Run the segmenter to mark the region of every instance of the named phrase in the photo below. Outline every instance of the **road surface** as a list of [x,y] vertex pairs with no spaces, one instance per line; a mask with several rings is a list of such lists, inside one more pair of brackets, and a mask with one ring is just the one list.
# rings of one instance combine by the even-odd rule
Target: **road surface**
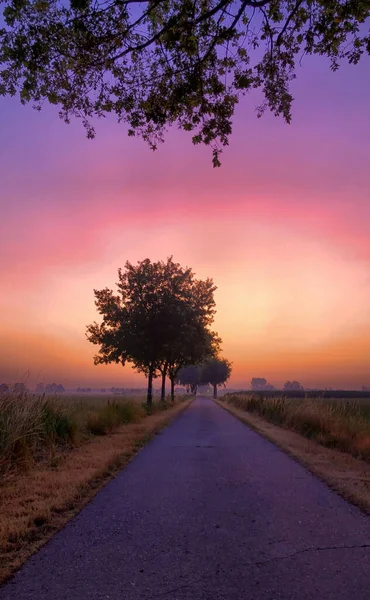
[[199,398],[178,419],[147,445],[127,467],[97,495],[95,499],[24,566],[9,583],[0,589],[0,600],[267,600],[370,600],[370,519],[342,499],[285,454],[208,399]]

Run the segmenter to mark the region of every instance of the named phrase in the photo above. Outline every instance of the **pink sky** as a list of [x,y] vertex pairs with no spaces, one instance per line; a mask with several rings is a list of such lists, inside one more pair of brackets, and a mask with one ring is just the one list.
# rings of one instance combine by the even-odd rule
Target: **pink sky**
[[171,254],[179,262],[192,266],[199,277],[212,276],[218,288],[216,328],[224,341],[224,355],[233,361],[234,371],[230,386],[247,386],[252,376],[264,376],[276,385],[297,377],[305,386],[342,386],[347,388],[370,384],[370,180],[369,161],[370,139],[368,63],[331,73],[324,61],[306,60],[294,88],[293,124],[289,127],[269,114],[257,120],[254,109],[259,99],[251,95],[238,106],[230,147],[225,150],[222,169],[212,169],[210,150],[192,146],[189,136],[172,129],[164,145],[153,154],[142,141],[127,139],[124,128],[108,119],[97,124],[97,140],[87,142],[80,124],[63,125],[50,107],[38,114],[14,100],[1,99],[0,128],[1,223],[0,252],[1,287],[0,292],[0,381],[14,381],[29,369],[32,381],[60,381],[66,386],[144,385],[144,379],[129,368],[92,365],[94,350],[85,339],[85,326],[96,318],[92,289],[114,285],[118,268],[127,260],[164,259]]

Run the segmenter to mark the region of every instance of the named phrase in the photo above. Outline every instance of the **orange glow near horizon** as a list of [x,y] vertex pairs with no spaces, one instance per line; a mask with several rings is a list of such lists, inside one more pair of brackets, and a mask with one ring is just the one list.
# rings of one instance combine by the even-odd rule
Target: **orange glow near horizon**
[[97,318],[93,301],[93,288],[115,287],[117,269],[127,259],[134,261],[148,256],[154,260],[168,256],[168,246],[176,250],[174,258],[183,264],[191,264],[199,277],[213,276],[218,289],[216,293],[217,309],[215,328],[223,338],[224,354],[233,361],[234,369],[231,385],[242,387],[248,384],[252,376],[266,376],[273,384],[280,385],[287,379],[299,379],[306,386],[329,386],[358,387],[369,382],[367,363],[370,347],[369,290],[368,261],[346,257],[345,248],[329,239],[318,240],[294,227],[266,220],[235,221],[226,216],[221,226],[218,217],[194,224],[187,222],[192,231],[192,244],[185,227],[181,232],[167,223],[168,233],[162,236],[158,227],[145,232],[145,241],[140,227],[122,235],[114,223],[105,255],[95,264],[82,270],[80,266],[62,264],[44,272],[35,286],[26,286],[21,297],[12,297],[10,302],[3,301],[1,309],[11,327],[4,328],[1,361],[4,370],[2,379],[8,372],[13,380],[27,370],[31,380],[59,380],[69,387],[80,386],[143,385],[143,378],[129,369],[114,365],[94,367],[92,363],[93,349],[84,338],[85,326]]

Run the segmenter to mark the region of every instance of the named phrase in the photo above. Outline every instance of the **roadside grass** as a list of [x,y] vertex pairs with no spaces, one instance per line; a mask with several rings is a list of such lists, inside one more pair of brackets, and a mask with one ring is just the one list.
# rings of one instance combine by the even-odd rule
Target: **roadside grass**
[[58,396],[52,397],[43,395],[15,394],[0,394],[0,477],[4,477],[12,472],[27,469],[51,456],[60,449],[66,450],[85,442],[93,436],[108,435],[123,424],[138,423],[147,416],[171,408],[172,404],[170,400],[154,402],[149,410],[141,396],[113,396],[93,395],[89,397],[67,396]]
[[22,394],[5,394],[0,396],[0,476],[18,469],[24,469],[29,467],[41,457],[42,451],[49,450],[57,445],[73,445],[76,441],[78,425],[70,412],[59,399],[54,399],[43,396],[29,396]]
[[258,415],[269,422],[294,431],[307,438],[327,447],[336,449],[363,460],[370,461],[370,407],[368,403],[360,403],[354,400],[340,399],[320,399],[307,397],[302,399],[281,397],[265,397],[260,395],[232,393],[222,397],[222,402],[230,404],[241,410]]
[[121,425],[140,422],[146,415],[144,408],[139,404],[127,401],[123,403],[121,403],[114,401],[116,402],[109,402],[105,405],[91,413],[88,416],[86,424],[87,431],[93,435],[106,435]]
[[96,399],[86,403],[77,398],[17,397],[0,398],[0,565],[0,584],[86,504],[109,479],[119,472],[148,441],[190,403],[193,397],[178,397],[175,402],[154,403],[152,413],[148,415],[143,406],[143,398]]

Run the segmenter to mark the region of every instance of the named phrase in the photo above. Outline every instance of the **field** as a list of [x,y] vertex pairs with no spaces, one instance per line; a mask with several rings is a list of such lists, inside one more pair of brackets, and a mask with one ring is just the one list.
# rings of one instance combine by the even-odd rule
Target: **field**
[[327,447],[336,449],[350,454],[356,458],[370,461],[370,397],[347,398],[317,397],[308,396],[298,397],[273,394],[269,396],[263,394],[247,393],[231,393],[222,397],[222,401],[230,404],[241,410],[258,415],[269,422],[294,431]]
[[[4,394],[0,396],[0,475],[4,476],[16,470],[25,469],[40,461],[52,460],[56,453],[68,450],[90,440],[93,436],[109,434],[121,425],[140,422],[148,413],[143,396],[98,395],[78,395],[49,397],[44,395]],[[170,402],[154,402],[151,411],[152,413],[169,408]]]
[[122,468],[141,447],[191,401],[191,396],[178,397],[175,402],[155,402],[149,414],[141,397],[91,395],[64,397],[22,396],[1,395],[0,403],[0,582],[19,566],[57,530],[89,501],[104,484]]

